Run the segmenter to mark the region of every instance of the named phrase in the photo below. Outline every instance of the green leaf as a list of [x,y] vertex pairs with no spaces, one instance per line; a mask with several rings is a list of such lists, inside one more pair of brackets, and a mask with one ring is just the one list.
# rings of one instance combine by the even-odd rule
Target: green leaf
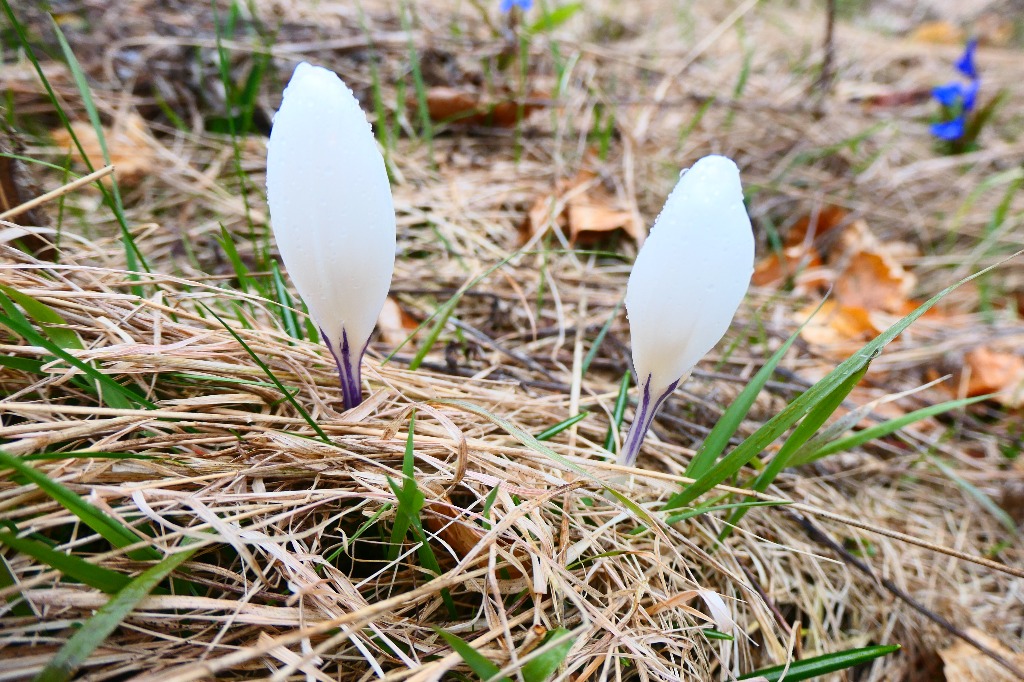
[[[696,479],[705,475],[724,450],[746,416],[763,388],[771,377],[780,362],[808,322],[814,317],[824,303],[824,299],[815,311],[785,342],[770,358],[766,364],[757,372],[717,421],[686,469],[685,476]],[[673,509],[673,498],[666,504],[666,509]]]
[[542,17],[531,25],[526,29],[528,33],[538,33],[542,31],[549,32],[564,24],[583,8],[583,3],[577,2],[557,7],[550,12],[545,11]]
[[776,506],[791,504],[792,502],[788,500],[750,500],[750,501],[708,506],[702,506],[666,517],[665,523],[669,525],[712,512],[736,509],[745,509],[753,507]]
[[[34,613],[30,605],[23,599],[23,595],[19,592],[10,592],[4,600],[9,604],[14,604],[10,608],[10,614],[16,617],[33,617]],[[16,585],[16,580],[5,557],[0,554],[0,589],[5,589]]]
[[963,284],[989,272],[997,264],[972,275],[944,289],[868,343],[834,370],[794,400],[776,415],[678,495],[669,500],[675,507],[684,506],[734,475],[820,402],[853,375],[863,370],[886,345],[949,293]]
[[41,542],[27,538],[19,537],[7,530],[0,530],[0,543],[29,556],[72,579],[111,594],[115,593],[130,583],[130,578],[120,573],[95,565],[76,556],[58,551]]
[[143,598],[150,594],[164,578],[190,558],[200,547],[194,547],[169,555],[136,577],[93,615],[65,644],[34,680],[37,682],[65,682],[71,679],[77,670],[120,624]]
[[8,297],[21,306],[55,344],[66,349],[82,350],[84,346],[76,333],[67,327],[67,322],[50,307],[27,295],[9,286],[0,284],[0,288]]
[[217,240],[232,266],[239,283],[239,287],[243,292],[247,292],[252,286],[253,282],[249,274],[249,270],[242,260],[237,250],[233,236],[223,224],[220,224],[221,231],[217,238]]
[[302,328],[297,319],[293,307],[293,301],[288,291],[278,264],[276,260],[271,261],[273,283],[283,324],[287,333],[294,338],[301,340],[303,339]]
[[[0,323],[33,345],[39,346],[80,370],[101,387],[103,399],[113,407],[121,409],[139,407],[154,409],[155,405],[114,380],[88,363],[78,359],[42,335],[30,325],[6,315],[0,315]],[[0,293],[0,303],[9,312],[10,299]]]
[[[422,525],[421,516],[425,498],[415,479],[414,433],[415,421],[415,410],[411,415],[406,447],[403,459],[403,479],[401,487],[392,478],[386,477],[397,501],[396,516],[392,532],[388,555],[389,561],[396,561],[402,542],[410,530],[419,544],[417,555],[422,566],[439,576],[442,572]],[[457,618],[457,609],[448,589],[441,589],[441,596],[452,618]]]
[[632,374],[627,369],[620,381],[619,390],[613,410],[612,417],[612,423],[609,424],[604,445],[604,449],[614,454],[615,450],[615,436],[621,429],[626,407],[628,404],[628,391],[631,384]]
[[785,665],[770,667],[740,676],[739,680],[763,677],[770,682],[777,682],[783,679],[787,682],[797,682],[865,663],[899,650],[900,645],[876,645],[829,654],[792,662],[787,669]]
[[[143,538],[102,511],[89,503],[67,488],[51,479],[43,473],[26,464],[19,458],[0,450],[0,468],[12,469],[35,485],[70,512],[80,519],[84,524],[100,535],[117,548],[122,548],[139,543]],[[128,552],[128,556],[136,560],[158,559],[160,555],[153,547],[145,547]]]
[[521,670],[524,682],[547,682],[557,670],[568,654],[574,643],[576,638],[571,635],[570,631],[563,628],[555,628],[546,635],[540,648],[550,647],[524,664]]
[[588,411],[583,411],[543,431],[534,437],[539,441],[545,441],[566,430],[581,421],[589,415]]
[[[52,26],[79,92],[85,109],[103,154],[105,164],[110,165],[110,155],[103,131],[98,109],[92,97],[85,73],[75,55],[55,18],[50,16]],[[120,226],[128,270],[137,271],[140,265],[147,272],[151,272],[146,260],[137,246],[129,229],[118,184],[115,177],[109,176],[111,191],[108,191],[102,182],[97,183],[111,208]],[[66,116],[61,111],[61,116],[79,151],[90,172],[95,170],[92,166]],[[141,288],[134,287],[135,295],[142,296]],[[59,108],[59,101],[52,96],[54,105]],[[138,280],[138,276],[130,273],[130,279]],[[40,70],[40,77],[46,78]]]
[[[456,635],[435,627],[434,631],[445,640],[479,678],[484,681],[492,680],[500,671],[499,667],[477,651],[468,643]],[[511,682],[507,676],[493,682]]]
[[204,304],[199,304],[217,319],[220,323],[244,349],[250,357],[264,372],[317,435],[327,444],[333,445],[332,441],[317,423],[297,401],[294,397],[294,393],[286,389],[273,373],[269,367],[264,363],[259,358],[245,342],[218,314]]
[[[800,449],[820,428],[842,403],[868,370],[869,362],[852,375],[817,403],[803,419],[765,468],[748,487],[759,492],[764,492],[779,474],[790,465],[791,459]],[[733,528],[743,517],[748,509],[737,509],[729,519],[729,524],[722,531],[718,539],[723,540],[731,534]]]
[[813,462],[830,455],[849,450],[872,441],[889,435],[910,424],[923,419],[950,411],[981,401],[992,398],[992,394],[950,401],[923,408],[906,414],[902,416],[859,431],[847,437],[833,441],[815,450],[795,458],[791,465],[798,466]]

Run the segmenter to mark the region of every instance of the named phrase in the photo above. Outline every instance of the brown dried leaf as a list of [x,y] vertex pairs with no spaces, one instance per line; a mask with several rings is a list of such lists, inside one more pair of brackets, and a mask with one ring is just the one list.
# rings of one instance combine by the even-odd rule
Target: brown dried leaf
[[377,326],[380,331],[382,341],[386,344],[392,346],[399,346],[418,326],[416,320],[406,313],[395,299],[389,296],[385,301],[377,320]]
[[[144,119],[136,113],[130,113],[117,120],[113,126],[103,128],[103,134],[107,144],[111,162],[115,167],[115,174],[119,183],[134,184],[153,171],[156,164],[156,153],[147,131]],[[94,128],[88,122],[78,121],[71,124],[73,130],[93,168],[101,168],[106,164],[99,138]],[[56,144],[67,149],[75,150],[74,142],[69,132],[62,128],[54,131],[52,135]]]
[[915,282],[915,278],[890,256],[883,252],[872,252],[864,251],[856,254],[851,258],[847,267],[839,276],[835,285],[835,296],[845,306],[858,307],[867,310],[900,313],[905,310],[910,292]]
[[1007,406],[1015,408],[1024,405],[1024,357],[1013,353],[996,350],[982,346],[967,353],[964,358],[964,370],[967,382],[966,389],[967,396],[976,396],[991,393],[1000,393],[994,399]]
[[[519,120],[524,119],[540,107],[535,104],[520,104],[509,99],[503,99],[491,102],[482,98],[479,92],[444,86],[437,86],[429,89],[426,94],[427,108],[431,120],[453,124],[500,127],[509,128],[515,126]],[[418,110],[418,101],[415,95],[410,95],[407,102],[410,109]]]
[[[801,336],[809,343],[819,346],[826,346],[843,353],[859,348],[863,342],[871,339],[881,331],[875,325],[868,310],[860,307],[843,305],[835,299],[825,301],[817,315],[802,329]],[[813,305],[797,312],[796,319],[802,322],[818,307]]]
[[[949,682],[1014,682],[1015,676],[986,654],[959,638],[950,646],[938,652],[943,662],[945,679]],[[995,638],[976,628],[968,629],[968,634],[1019,668],[1024,668],[1024,654],[1012,651]]]
[[599,183],[596,173],[582,169],[575,178],[558,182],[554,193],[538,197],[529,211],[525,222],[520,228],[521,242],[525,243],[551,225],[567,229],[571,242],[581,244],[591,244],[607,233],[621,228],[640,245],[646,234],[643,225],[634,212],[623,207],[616,197]]

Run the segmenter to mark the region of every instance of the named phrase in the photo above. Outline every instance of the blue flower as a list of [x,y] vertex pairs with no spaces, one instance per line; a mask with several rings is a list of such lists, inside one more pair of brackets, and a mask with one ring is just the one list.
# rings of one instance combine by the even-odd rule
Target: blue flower
[[956,63],[956,68],[965,76],[971,79],[977,79],[978,75],[974,61],[974,55],[978,42],[976,38],[973,38],[968,41],[963,54]]
[[955,107],[963,98],[963,85],[958,82],[951,82],[946,84],[933,88],[932,93],[933,97],[944,107]]
[[513,7],[518,7],[524,11],[527,11],[533,7],[533,0],[501,0],[499,9],[503,13],[507,13],[511,11]]
[[933,88],[932,95],[946,111],[946,115],[953,115],[952,119],[936,123],[931,126],[932,135],[941,139],[951,141],[959,140],[965,133],[966,117],[975,107],[980,84],[980,78],[974,60],[977,43],[977,39],[971,39],[966,46],[964,52],[955,64],[956,69],[967,78],[967,83],[960,80],[947,83]]
[[965,129],[965,119],[962,114],[951,120],[932,124],[931,129],[932,135],[941,139],[951,141],[960,139],[964,135]]

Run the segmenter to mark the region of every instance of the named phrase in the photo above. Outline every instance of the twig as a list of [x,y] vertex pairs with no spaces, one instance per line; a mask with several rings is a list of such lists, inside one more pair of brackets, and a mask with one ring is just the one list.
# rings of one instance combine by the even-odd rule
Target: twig
[[890,579],[879,576],[865,563],[837,543],[808,519],[788,509],[779,510],[797,522],[812,540],[828,547],[841,557],[844,562],[860,571],[876,581],[890,593],[910,606],[917,611],[955,636],[973,646],[1020,679],[1024,679],[1024,672],[1007,659],[949,621],[942,616],[929,609],[893,583]]

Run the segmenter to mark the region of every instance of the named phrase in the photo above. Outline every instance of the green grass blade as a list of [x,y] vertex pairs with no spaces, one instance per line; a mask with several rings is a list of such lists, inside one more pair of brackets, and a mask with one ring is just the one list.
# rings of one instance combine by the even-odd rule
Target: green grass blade
[[301,405],[296,400],[293,393],[287,389],[277,378],[266,364],[260,359],[237,333],[214,311],[204,304],[199,304],[213,315],[243,348],[251,358],[263,371],[312,429],[325,443],[333,445],[329,437]]
[[893,419],[859,431],[847,437],[833,441],[794,460],[791,465],[798,466],[814,462],[827,456],[855,448],[877,439],[885,437],[906,426],[915,422],[967,406],[984,400],[991,399],[993,395],[984,395],[970,398],[949,401],[923,408]]
[[287,333],[292,337],[299,340],[303,339],[302,327],[299,323],[293,308],[293,301],[288,291],[278,264],[276,260],[272,260],[271,264],[273,284],[283,324]]
[[[423,528],[421,518],[425,497],[419,488],[415,478],[414,432],[415,424],[415,411],[411,416],[405,452],[403,458],[403,480],[401,486],[388,476],[387,480],[397,500],[396,517],[392,532],[388,556],[390,561],[396,561],[402,542],[409,531],[413,533],[415,540],[419,542],[417,555],[422,566],[439,577],[443,573]],[[441,596],[453,620],[457,617],[457,609],[448,589],[441,589]]]
[[116,593],[130,582],[130,578],[120,573],[95,565],[76,556],[58,551],[41,542],[27,538],[19,537],[7,530],[0,530],[0,543],[29,556],[72,579],[110,594]]
[[823,399],[854,374],[862,370],[885,346],[950,292],[963,284],[980,276],[994,268],[997,264],[972,275],[944,289],[868,343],[829,374],[795,399],[781,411],[678,495],[670,499],[671,508],[684,506],[737,473],[744,466],[806,414]]
[[[81,520],[84,524],[103,537],[115,547],[122,548],[139,543],[143,538],[102,511],[89,503],[67,488],[51,479],[47,475],[24,463],[21,459],[0,450],[0,468],[12,469],[17,473],[34,484],[54,500]],[[160,554],[153,547],[146,547],[128,552],[129,557],[138,560],[159,558]]]
[[766,678],[770,682],[777,682],[783,679],[783,672],[785,682],[796,682],[857,666],[897,651],[902,647],[898,645],[876,645],[829,654],[792,662],[786,671],[786,665],[774,666],[743,675],[737,679],[742,680],[760,677]]
[[[500,672],[500,668],[484,656],[478,652],[468,643],[456,635],[447,632],[439,628],[433,628],[435,632],[445,640],[455,653],[457,653],[476,675],[483,681],[491,680]],[[511,682],[507,676],[493,682]]]
[[592,345],[584,359],[581,368],[581,376],[586,374],[590,366],[612,326],[623,303],[623,299],[619,299],[608,318],[605,322],[594,340]]
[[[154,404],[118,383],[89,364],[73,356],[28,325],[5,315],[0,315],[0,324],[7,327],[33,345],[39,346],[80,370],[99,385],[102,390],[102,398],[114,408],[123,408],[142,407],[148,409],[156,409]],[[0,293],[0,300],[5,310],[9,310],[9,300]]]
[[534,437],[539,441],[545,441],[566,430],[586,418],[590,414],[586,410],[581,412],[543,431]]
[[546,635],[541,645],[546,650],[532,658],[523,665],[521,671],[524,682],[547,682],[554,674],[565,659],[573,645],[576,639],[566,628],[555,628]]
[[[759,492],[765,491],[778,475],[790,465],[793,457],[805,443],[807,443],[842,403],[868,370],[868,363],[865,366],[850,376],[834,390],[828,394],[809,411],[765,468],[748,487]],[[730,517],[730,524],[735,525],[745,515],[746,509],[739,509]],[[723,539],[730,534],[731,528],[726,527],[719,539]]]
[[[34,613],[30,605],[23,599],[23,595],[18,592],[10,592],[5,599],[6,603],[11,604],[9,614],[15,617],[33,617]],[[16,580],[5,557],[0,554],[0,589],[5,589],[17,585]]]
[[783,344],[754,376],[717,421],[691,461],[685,473],[687,477],[698,479],[707,473],[724,450],[746,416],[763,388],[774,373],[776,368],[806,325],[821,310],[824,300],[808,318]]
[[81,350],[84,346],[76,333],[71,329],[67,328],[67,321],[48,306],[29,296],[9,286],[0,284],[0,290],[12,300],[23,308],[26,312],[38,325],[41,330],[55,343],[59,346],[66,349]]
[[948,465],[940,459],[932,455],[928,455],[928,460],[948,477],[959,487],[990,513],[1013,536],[1019,535],[1016,521],[986,493],[959,475]]
[[628,393],[632,377],[631,372],[627,370],[621,378],[618,392],[612,415],[612,421],[609,425],[604,444],[604,449],[613,454],[615,453],[615,447],[616,435],[621,429],[626,407],[628,404]]
[[233,236],[223,224],[220,224],[221,231],[217,238],[217,240],[232,266],[233,269],[239,282],[239,289],[244,292],[248,292],[253,284],[248,268],[242,260],[238,252]]
[[65,682],[71,679],[77,670],[120,624],[143,598],[150,594],[168,575],[190,558],[200,547],[193,547],[168,556],[136,577],[93,615],[65,644],[34,680],[37,682]]
[[665,523],[669,525],[712,512],[739,509],[745,509],[753,507],[774,506],[780,506],[793,503],[788,500],[748,500],[750,501],[707,506],[700,506],[690,510],[675,514],[666,517]]
[[[51,24],[80,94],[90,122],[96,135],[106,164],[111,165],[110,156],[98,110],[92,96],[85,73],[56,20],[51,16]],[[119,188],[115,178],[111,176],[109,193],[101,181],[97,183],[111,207],[120,226],[127,266],[130,271],[138,271],[140,266],[147,272],[151,272],[129,229]],[[82,157],[90,172],[95,171],[65,115],[61,111],[61,116]],[[59,101],[54,97],[54,106],[60,109]],[[141,288],[135,287],[137,295],[142,296]],[[138,280],[137,275],[128,275],[132,279]],[[40,76],[45,78],[40,70]]]

